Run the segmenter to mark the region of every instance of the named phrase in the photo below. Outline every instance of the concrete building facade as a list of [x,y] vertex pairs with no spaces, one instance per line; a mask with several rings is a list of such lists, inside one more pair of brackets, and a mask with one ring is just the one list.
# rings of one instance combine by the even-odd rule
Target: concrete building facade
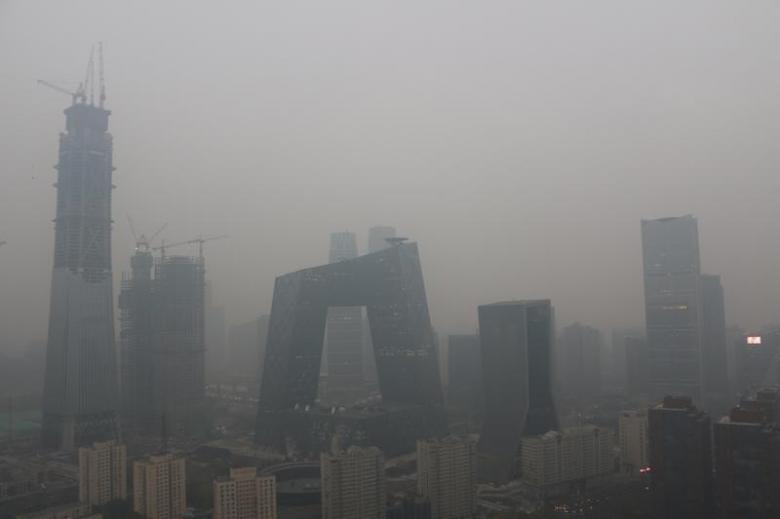
[[476,475],[476,442],[470,439],[450,436],[442,439],[420,440],[417,444],[417,493],[430,501],[432,519],[470,519],[476,511],[476,490],[477,486]]
[[180,519],[186,510],[186,461],[184,457],[166,454],[154,456],[135,462],[133,468],[133,511],[138,514],[148,519]]
[[362,448],[353,446],[342,452],[321,453],[322,519],[384,519],[387,498],[386,491],[384,457],[380,450],[374,447]]
[[567,428],[560,431],[549,431],[542,435],[522,437],[520,459],[520,473],[522,481],[539,490],[542,495],[554,495],[566,492],[570,483],[577,483],[607,475],[614,471],[615,459],[613,447],[614,436],[611,430],[591,425]]
[[92,447],[80,447],[79,452],[79,501],[94,506],[100,506],[115,500],[123,500],[127,498],[127,459],[126,446],[113,441],[95,443]]
[[244,468],[231,469],[229,477],[217,479],[213,484],[214,507],[213,514],[214,519],[277,519],[276,486],[274,476],[258,476],[256,467],[246,467]]
[[648,457],[648,444],[647,417],[644,413],[633,410],[622,411],[619,417],[619,428],[618,432],[619,438],[620,458],[621,470],[633,476],[638,476],[642,471],[646,471],[649,464]]

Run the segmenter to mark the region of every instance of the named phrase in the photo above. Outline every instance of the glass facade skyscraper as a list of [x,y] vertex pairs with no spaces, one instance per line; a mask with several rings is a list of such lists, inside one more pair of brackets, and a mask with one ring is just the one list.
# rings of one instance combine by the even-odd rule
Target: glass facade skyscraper
[[68,449],[111,438],[116,432],[117,385],[113,314],[111,245],[111,198],[113,169],[113,141],[108,129],[109,111],[97,106],[74,100],[74,104],[65,110],[67,131],[60,135],[55,225],[54,264],[51,285],[50,310],[43,403],[42,443],[45,447]]
[[698,402],[702,396],[701,341],[700,261],[697,220],[692,216],[687,216],[646,220],[641,222],[644,275],[645,308],[648,351],[648,374],[651,393],[656,398],[668,395],[688,395]]
[[478,448],[480,461],[478,467],[480,479],[499,482],[507,481],[516,475],[521,436],[539,435],[559,428],[552,390],[553,362],[552,342],[553,324],[553,309],[549,300],[497,302],[479,307],[479,319],[485,401],[484,420]]

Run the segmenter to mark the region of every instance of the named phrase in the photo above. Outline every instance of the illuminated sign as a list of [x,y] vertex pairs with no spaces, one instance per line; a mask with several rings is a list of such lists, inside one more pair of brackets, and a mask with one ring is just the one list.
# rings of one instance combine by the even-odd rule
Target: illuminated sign
[[760,336],[748,336],[746,339],[746,343],[749,345],[761,345],[762,343],[762,337]]

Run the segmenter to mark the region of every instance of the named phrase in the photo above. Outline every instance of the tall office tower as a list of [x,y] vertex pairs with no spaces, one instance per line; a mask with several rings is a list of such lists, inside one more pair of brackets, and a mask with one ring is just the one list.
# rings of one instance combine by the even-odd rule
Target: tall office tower
[[601,333],[596,329],[579,323],[575,323],[564,328],[561,334],[558,345],[559,352],[558,359],[562,385],[562,394],[579,405],[585,405],[598,397],[601,390],[601,354],[602,346]]
[[362,448],[352,446],[345,451],[336,453],[322,453],[320,457],[321,463],[322,519],[384,519],[385,515],[386,492],[384,458],[380,450],[374,447]]
[[469,519],[473,517],[476,507],[476,445],[473,440],[449,436],[443,439],[423,440],[417,442],[417,493],[431,501],[431,519]]
[[263,315],[251,321],[231,326],[228,333],[228,343],[229,357],[228,362],[230,377],[237,383],[241,383],[256,389],[259,384],[263,368],[262,364],[265,356],[265,348],[268,329],[269,315]]
[[116,428],[117,389],[114,345],[111,245],[111,201],[113,164],[112,159],[112,137],[108,132],[109,111],[84,101],[78,102],[74,99],[74,104],[65,110],[67,132],[60,135],[56,185],[57,191],[54,254],[43,405],[42,442],[46,448],[67,449],[114,437]]
[[483,410],[483,402],[484,396],[482,379],[481,353],[479,335],[450,335],[448,339],[448,372],[447,401],[448,407],[466,421],[467,428],[480,423]]
[[157,396],[155,391],[154,378],[156,364],[154,322],[157,315],[153,274],[154,259],[148,245],[142,242],[137,246],[135,254],[131,258],[131,274],[123,274],[118,304],[120,315],[120,339],[122,418],[126,428],[135,432],[143,431],[147,432],[160,430],[160,417],[155,414]]
[[147,519],[180,519],[186,510],[186,462],[184,457],[178,457],[168,454],[151,457],[135,462],[133,468],[133,484],[134,496],[133,511]]
[[654,519],[706,519],[712,517],[713,509],[712,466],[709,416],[696,408],[691,398],[687,397],[665,397],[662,403],[648,410],[648,450],[650,466],[650,481]]
[[648,360],[649,356],[647,341],[643,338],[637,337],[625,337],[626,385],[627,394],[633,397],[642,396],[647,396],[650,391]]
[[693,216],[685,216],[641,221],[644,274],[645,309],[649,362],[649,377],[653,398],[659,398],[670,394],[688,395],[698,402],[702,395],[701,338],[700,264],[697,222]]
[[553,361],[552,345],[553,309],[549,300],[496,303],[479,307],[479,319],[485,399],[485,414],[478,449],[480,459],[479,474],[481,480],[501,482],[510,480],[517,473],[517,461],[521,436],[538,435],[558,428],[558,420],[554,403],[552,385]]
[[614,329],[611,332],[611,345],[606,368],[604,372],[603,381],[606,387],[613,391],[626,391],[628,386],[629,378],[627,374],[627,353],[626,342],[627,338],[635,338],[644,337],[645,331],[644,326],[639,327],[630,327]]
[[396,237],[396,229],[388,226],[374,226],[369,229],[368,238],[368,249],[369,253],[377,252],[390,246],[387,239]]
[[[279,449],[292,446],[305,452],[319,452],[330,443],[329,437],[338,433],[346,445],[354,444],[378,446],[391,455],[413,449],[417,439],[436,436],[447,430],[436,354],[417,247],[415,243],[401,243],[392,247],[353,259],[295,272],[276,278],[262,383],[259,397],[256,436],[258,444]],[[366,305],[371,328],[383,402],[381,407],[344,410],[318,407],[315,401],[328,307]]]
[[619,417],[619,436],[620,458],[621,467],[622,471],[633,476],[637,476],[641,473],[645,473],[648,466],[648,446],[647,415],[635,410],[627,410],[622,412]]
[[702,375],[705,397],[713,404],[721,403],[727,399],[729,392],[726,341],[726,327],[723,290],[719,276],[711,275],[701,275],[700,280],[702,330]]
[[[378,381],[377,367],[372,342],[371,331],[367,319],[364,319],[363,361],[364,371],[364,378],[366,382],[367,389],[371,390],[377,387]],[[388,226],[374,226],[369,229],[368,236],[368,253],[378,252],[390,246],[386,239],[396,237],[396,229]]]
[[95,443],[92,447],[80,447],[79,452],[79,501],[94,506],[100,506],[115,500],[123,500],[127,498],[127,462],[126,447],[113,441]]
[[205,375],[207,383],[215,383],[225,379],[227,374],[227,328],[225,306],[213,304],[211,286],[208,282],[206,285],[204,319],[205,369]]
[[738,518],[771,518],[780,516],[780,424],[772,420],[772,412],[766,412],[777,404],[771,401],[768,409],[755,400],[743,402],[740,406],[731,410],[730,414],[714,424],[714,437],[716,488],[720,509],[720,515],[723,519]]
[[201,419],[205,398],[204,277],[203,262],[195,258],[180,256],[162,257],[156,266],[156,275],[158,306],[158,325],[156,331],[156,354],[155,379],[157,415],[166,418],[169,432],[175,435],[181,433],[190,434]]
[[213,492],[214,500],[213,515],[214,519],[277,519],[276,485],[274,476],[257,476],[257,467],[247,467],[245,468],[231,469],[229,477],[217,479],[213,484]]
[[591,425],[567,428],[560,431],[549,431],[541,435],[523,437],[521,442],[520,463],[521,467],[520,471],[522,480],[542,498],[570,493],[572,483],[582,483],[611,474],[614,470],[615,457],[613,451],[614,436],[611,430]]
[[[358,306],[331,306],[328,310],[326,330],[327,382],[326,401],[332,404],[349,405],[364,396],[363,349],[363,325],[362,308]],[[330,245],[329,264],[357,258],[358,252],[355,234],[350,232],[337,232],[330,235]]]

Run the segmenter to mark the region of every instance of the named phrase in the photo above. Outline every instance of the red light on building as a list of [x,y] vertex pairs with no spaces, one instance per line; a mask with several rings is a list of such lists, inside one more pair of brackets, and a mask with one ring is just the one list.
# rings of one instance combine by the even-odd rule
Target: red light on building
[[760,336],[750,336],[746,337],[746,344],[749,345],[761,345],[762,343],[762,337]]

